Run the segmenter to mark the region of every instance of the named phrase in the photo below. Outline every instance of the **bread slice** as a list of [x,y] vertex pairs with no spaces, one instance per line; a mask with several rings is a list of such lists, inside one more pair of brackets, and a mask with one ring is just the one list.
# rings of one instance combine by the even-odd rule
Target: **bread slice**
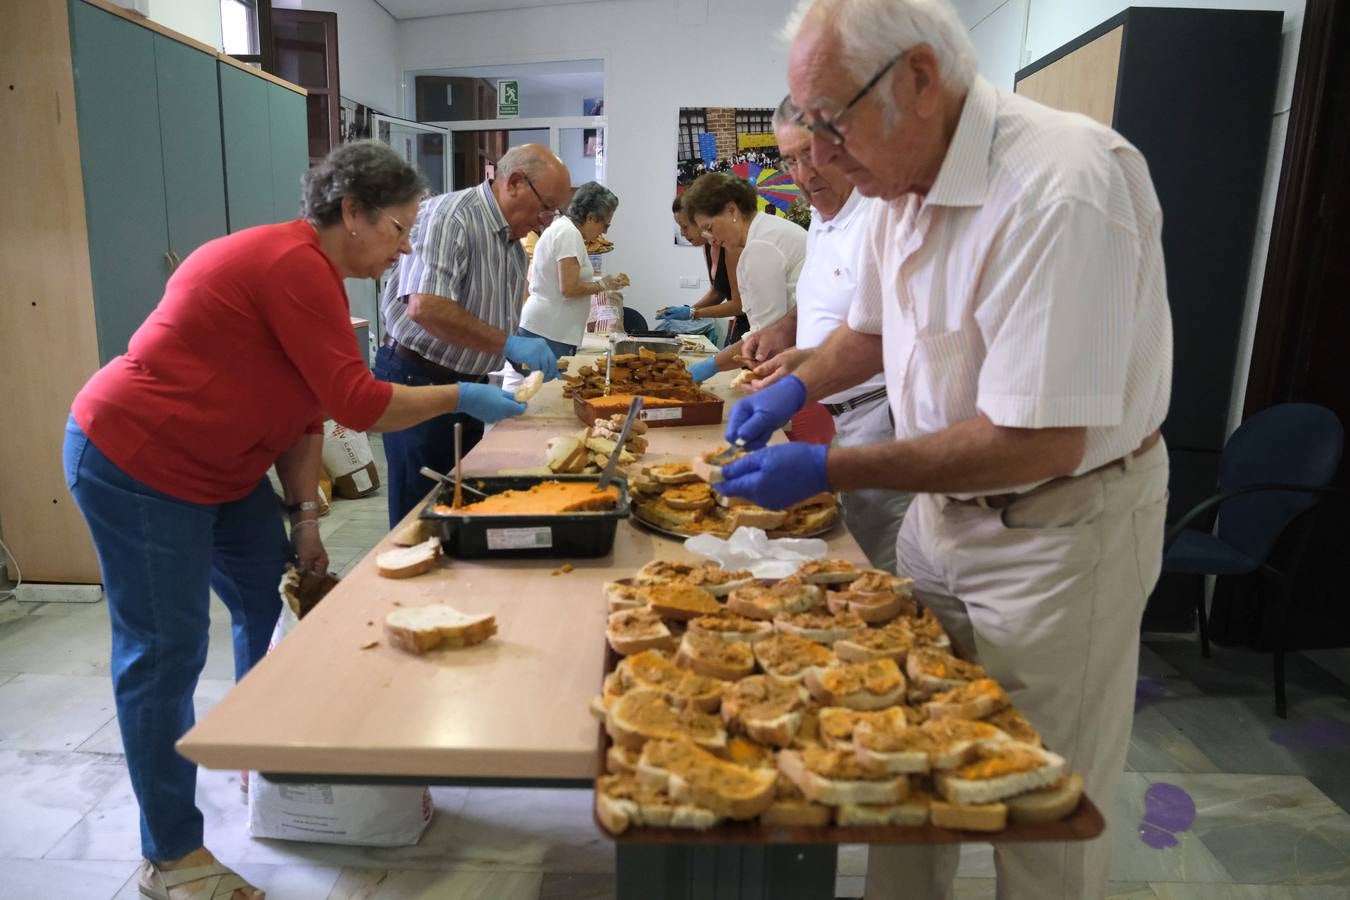
[[829,649],[820,644],[795,635],[778,634],[752,644],[756,661],[764,672],[777,680],[801,684],[810,670],[833,664],[837,660]]
[[624,693],[636,689],[655,689],[661,691],[673,707],[691,706],[703,712],[716,712],[721,705],[726,684],[718,679],[700,675],[677,665],[665,652],[658,650],[648,650],[627,657],[620,661],[613,675],[619,682],[617,693]]
[[930,751],[937,746],[936,741],[919,727],[911,725],[901,717],[887,718],[874,716],[858,722],[853,733],[854,750],[860,761],[867,765],[894,773],[925,774],[931,770]]
[[686,804],[676,804],[664,789],[656,789],[642,783],[633,773],[601,776],[597,779],[595,793],[595,812],[597,820],[611,835],[621,834],[631,826],[667,827],[703,830],[713,827],[721,819],[710,810]]
[[400,547],[411,547],[422,543],[430,539],[435,532],[436,526],[431,520],[415,519],[394,531],[391,536],[391,542]]
[[885,732],[905,730],[911,726],[910,713],[905,707],[895,706],[875,711],[862,711],[839,707],[825,707],[819,710],[819,725],[821,742],[828,748],[855,750],[854,736],[861,723],[878,721]]
[[686,739],[652,740],[644,746],[638,765],[638,776],[645,785],[665,786],[675,801],[710,809],[716,814],[739,820],[751,819],[768,809],[774,800],[776,773],[773,769],[752,769],[720,759]]
[[909,620],[909,624],[916,637],[916,643],[922,645],[949,652],[951,647],[951,641],[936,616],[931,609],[924,609],[918,617]]
[[905,678],[893,660],[884,659],[860,663],[838,663],[825,667],[813,668],[805,675],[805,685],[818,702],[827,706],[839,706],[861,710],[876,710],[902,703],[905,695]]
[[954,719],[981,719],[1010,706],[1010,700],[999,684],[994,679],[985,678],[976,680],[957,688],[937,694],[923,706],[929,720]]
[[951,771],[934,775],[935,786],[943,798],[952,803],[971,804],[990,803],[1053,784],[1064,774],[1065,762],[1059,755],[1030,745],[1009,742],[979,746],[973,761]]
[[868,628],[863,620],[849,612],[830,614],[814,612],[783,614],[774,618],[774,629],[781,633],[792,634],[826,645],[832,645],[837,641],[857,635]]
[[808,561],[800,566],[797,573],[808,583],[822,585],[837,585],[851,583],[859,577],[862,570],[851,561],[836,559]]
[[378,554],[376,558],[377,571],[380,576],[388,578],[404,578],[411,577],[431,571],[442,551],[440,537],[432,537],[417,545],[389,550]]
[[692,509],[676,509],[667,504],[662,498],[641,501],[638,505],[641,518],[658,527],[671,531],[686,533],[697,529],[699,523],[703,521],[704,515],[703,511]]
[[612,649],[620,655],[625,656],[651,649],[675,650],[678,642],[668,627],[655,612],[643,607],[613,612],[608,619],[606,638]]
[[[1005,747],[1012,741],[1005,733],[985,722],[955,719],[922,722],[918,728],[920,744],[927,750],[931,769],[935,771],[947,771],[959,768],[976,759],[982,747]],[[890,748],[868,741],[883,750]],[[914,735],[908,735],[906,741],[912,740]]]
[[743,733],[761,744],[784,747],[791,743],[800,725],[804,712],[809,705],[810,695],[800,686],[776,681],[764,675],[754,675],[741,679],[728,689],[723,698],[721,714],[730,731]]
[[930,815],[931,798],[926,791],[915,787],[906,799],[896,804],[878,805],[844,804],[835,810],[835,823],[841,826],[870,826],[874,827],[895,826],[922,826],[928,822]]
[[685,582],[699,587],[718,598],[725,597],[733,590],[755,584],[754,576],[750,572],[742,570],[727,571],[712,563],[693,564],[663,560],[655,560],[642,566],[635,575],[634,580],[638,585],[653,584],[668,584],[674,582]]
[[774,802],[759,818],[760,822],[766,825],[789,826],[824,827],[830,823],[833,811],[830,807],[808,801],[793,781],[779,771],[776,779]]
[[641,472],[657,482],[665,485],[694,483],[700,480],[688,464],[680,463],[664,463],[645,466]]
[[970,682],[987,676],[985,670],[977,664],[959,659],[944,651],[929,647],[915,647],[906,656],[906,671],[914,696],[926,699],[935,694],[961,687]]
[[673,509],[688,510],[694,510],[705,512],[713,510],[716,505],[711,486],[704,483],[689,484],[669,486],[661,493],[662,500]]
[[733,735],[729,737],[725,756],[729,761],[741,766],[752,769],[766,769],[777,771],[776,754],[773,749],[742,735]]
[[637,762],[641,753],[612,743],[607,750],[605,763],[607,774],[627,774],[632,775],[636,773]]
[[682,582],[639,587],[639,600],[663,619],[685,621],[702,616],[719,614],[724,607],[710,593],[695,585]]
[[827,607],[831,612],[840,613],[849,612],[869,624],[880,624],[889,622],[901,616],[908,604],[912,606],[912,601],[890,592],[866,594],[857,594],[849,590],[827,593],[826,598]]
[[701,616],[688,622],[688,633],[706,635],[730,642],[742,642],[752,644],[775,635],[775,630],[772,623],[760,620],[754,620],[724,613],[719,615]]
[[704,748],[720,751],[726,747],[727,735],[720,719],[715,715],[699,711],[692,706],[676,707],[669,702],[663,691],[643,688],[631,691],[623,695],[609,707],[605,725],[606,731],[616,744],[629,749],[640,749],[648,740],[667,739],[687,739]]
[[617,671],[608,673],[603,677],[601,694],[593,697],[590,706],[590,713],[603,723],[607,716],[609,707],[629,689],[621,680]]
[[538,392],[542,387],[544,380],[543,372],[537,370],[529,373],[520,386],[515,389],[514,398],[517,402],[528,403]]
[[935,799],[930,804],[930,818],[933,825],[940,827],[970,831],[987,832],[1001,831],[1006,825],[1008,814],[1007,805],[998,802],[983,804],[957,804]]
[[699,674],[728,681],[732,681],[748,676],[754,671],[755,659],[750,643],[730,642],[703,634],[685,633],[675,657],[676,663]]
[[895,575],[881,569],[869,568],[861,571],[856,578],[849,583],[849,591],[858,594],[891,593],[906,598],[912,598],[913,579],[903,576]]
[[640,593],[640,588],[632,583],[632,579],[621,579],[616,581],[605,582],[602,589],[606,602],[608,612],[613,613],[623,610],[639,608],[645,605]]
[[1007,798],[1002,802],[1007,805],[1009,818],[1015,823],[1030,824],[1060,821],[1077,810],[1084,788],[1083,777],[1077,773],[1068,773],[1050,786]]
[[483,642],[498,632],[495,617],[490,614],[468,615],[446,605],[435,604],[421,607],[398,608],[387,615],[384,622],[384,633],[392,645],[407,652],[420,655],[438,648],[462,648]]
[[984,721],[1002,731],[1014,740],[1036,746],[1042,746],[1043,742],[1039,733],[1019,710],[1009,707],[985,718]]
[[779,769],[799,788],[807,799],[830,806],[866,804],[895,804],[905,799],[909,793],[909,779],[906,775],[892,776],[882,771],[866,767],[847,751],[807,748],[801,751],[785,750],[780,752],[778,758]]
[[914,636],[903,618],[879,628],[870,628],[851,636],[836,641],[833,646],[835,654],[844,662],[864,662],[876,659],[891,659],[901,666],[905,665],[907,654],[914,644]]
[[779,528],[786,519],[787,513],[783,511],[767,509],[755,506],[743,506],[732,509],[729,514],[729,518],[732,524],[732,530],[743,527],[759,528],[767,531]]
[[752,619],[772,620],[780,615],[805,612],[820,606],[823,591],[818,586],[805,584],[798,576],[782,580],[770,586],[756,585],[739,588],[730,592],[727,607],[730,612]]

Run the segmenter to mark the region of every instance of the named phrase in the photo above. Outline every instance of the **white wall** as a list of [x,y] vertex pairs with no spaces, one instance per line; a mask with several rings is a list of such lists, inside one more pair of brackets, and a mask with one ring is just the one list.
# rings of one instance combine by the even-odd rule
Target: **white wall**
[[[1047,54],[1124,9],[1130,3],[1117,0],[979,0],[958,0],[957,6],[979,54],[981,74],[1009,91],[1015,70]],[[1282,50],[1279,80],[1271,116],[1271,135],[1237,358],[1237,368],[1229,410],[1230,431],[1240,423],[1276,198],[1304,10],[1304,0],[1151,0],[1150,6],[1263,10],[1277,10],[1284,13]]]
[[144,14],[149,18],[170,29],[218,49],[222,46],[221,10],[219,0],[113,0],[120,5]]
[[587,58],[606,59],[606,111],[609,129],[606,151],[606,182],[621,200],[609,237],[617,247],[605,262],[607,270],[629,272],[634,285],[624,292],[628,303],[651,317],[658,307],[695,300],[703,291],[679,288],[680,276],[706,276],[699,249],[675,247],[669,206],[673,197],[678,107],[701,105],[775,107],[786,92],[786,48],[773,34],[793,5],[793,0],[744,0],[716,3],[710,16],[708,0],[633,0],[410,20],[399,23],[399,59],[404,70]]

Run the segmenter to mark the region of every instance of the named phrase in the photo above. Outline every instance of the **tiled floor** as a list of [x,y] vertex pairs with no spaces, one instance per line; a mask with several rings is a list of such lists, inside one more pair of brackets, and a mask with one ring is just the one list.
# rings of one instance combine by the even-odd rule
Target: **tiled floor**
[[[1287,722],[1273,717],[1268,658],[1220,648],[1212,660],[1202,660],[1191,641],[1160,637],[1146,640],[1127,773],[1110,820],[1112,897],[1146,900],[1328,900],[1350,896],[1350,655],[1343,651],[1298,655],[1290,663],[1291,711]],[[136,900],[137,814],[122,760],[108,677],[108,628],[105,605],[55,604],[20,609],[12,601],[0,611],[0,900]],[[594,830],[586,792],[433,788],[436,816],[417,847],[383,850],[250,839],[236,773],[202,771],[197,790],[210,844],[222,859],[268,891],[269,900],[599,900],[613,896],[612,847]],[[337,503],[321,527],[335,571],[347,571],[387,529],[383,496]],[[1167,849],[1152,849],[1138,835],[1147,790],[1158,782],[1174,785],[1195,800],[1195,823]],[[229,690],[232,669],[228,623],[223,608],[214,603],[210,654],[195,699],[199,715]],[[963,854],[957,896],[963,900],[994,897],[990,848],[969,844]],[[867,851],[849,846],[840,853],[839,896],[861,896]]]

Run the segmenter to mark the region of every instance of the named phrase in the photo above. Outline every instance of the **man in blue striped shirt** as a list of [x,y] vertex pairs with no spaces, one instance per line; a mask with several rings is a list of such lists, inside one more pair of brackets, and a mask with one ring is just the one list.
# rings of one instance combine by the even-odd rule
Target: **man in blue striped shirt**
[[[548,381],[557,377],[557,360],[544,340],[515,335],[525,288],[527,259],[519,240],[534,229],[543,231],[569,199],[571,178],[566,166],[544,146],[533,144],[511,148],[496,165],[495,177],[475,187],[423,200],[411,237],[412,253],[401,258],[387,281],[381,305],[386,337],[373,370],[379,379],[402,384],[483,383],[507,361],[524,371],[540,370]],[[418,473],[423,465],[445,472],[452,466],[454,423],[463,422],[465,453],[483,437],[483,423],[523,412],[525,407],[503,392],[487,409],[463,409],[383,437],[388,464],[388,505],[391,528],[418,504],[430,486]]]

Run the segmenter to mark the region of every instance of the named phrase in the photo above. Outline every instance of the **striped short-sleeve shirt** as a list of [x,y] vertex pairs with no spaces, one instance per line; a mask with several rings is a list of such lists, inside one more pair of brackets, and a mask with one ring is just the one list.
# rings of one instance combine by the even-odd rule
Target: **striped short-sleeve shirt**
[[1086,449],[1079,473],[1127,455],[1161,424],[1168,409],[1172,369],[1172,335],[1161,244],[1162,215],[1144,157],[1118,133],[1081,115],[1058,112],[975,79],[937,179],[926,196],[872,204],[865,227],[858,290],[848,321],[856,331],[882,334],[887,386],[899,439],[935,432],[982,413],[996,425],[1021,428],[1086,427]]
[[451,299],[480,320],[511,335],[516,332],[525,288],[527,257],[519,241],[511,238],[510,229],[492,193],[490,180],[475,187],[423,200],[410,238],[413,252],[401,257],[386,283],[381,305],[386,334],[430,361],[468,375],[484,375],[501,368],[505,361],[502,355],[478,351],[439,340],[409,318],[407,300],[410,294],[427,294]]

